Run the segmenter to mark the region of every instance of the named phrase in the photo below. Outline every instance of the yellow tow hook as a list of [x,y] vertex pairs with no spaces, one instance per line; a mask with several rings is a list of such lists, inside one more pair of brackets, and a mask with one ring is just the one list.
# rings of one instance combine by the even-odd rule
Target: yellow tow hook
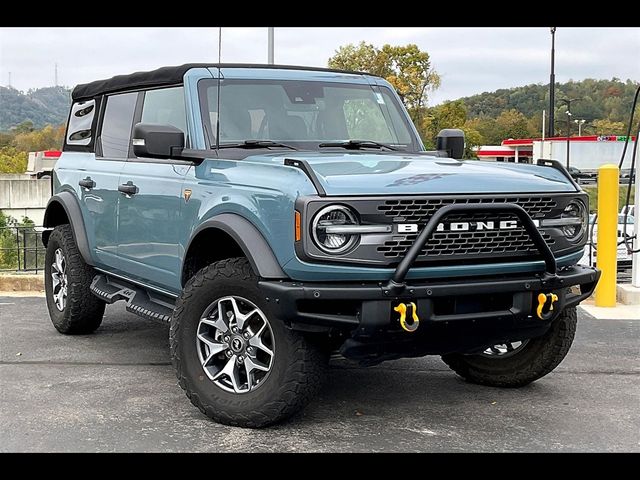
[[[558,299],[557,295],[552,293],[547,294],[541,293],[538,296],[538,306],[536,312],[539,319],[543,320],[547,320],[551,318],[553,314],[554,307],[553,305]],[[547,312],[543,314],[543,309],[548,300],[550,303],[549,308]]]
[[[400,315],[400,324],[403,329],[404,330],[410,333],[414,332],[418,329],[419,325],[419,319],[417,315],[417,308],[415,303],[411,302],[408,305],[404,303],[400,303],[398,306],[394,307],[394,311],[398,312]],[[411,309],[411,313],[407,315],[407,310]],[[407,322],[407,317],[411,319],[410,323]]]

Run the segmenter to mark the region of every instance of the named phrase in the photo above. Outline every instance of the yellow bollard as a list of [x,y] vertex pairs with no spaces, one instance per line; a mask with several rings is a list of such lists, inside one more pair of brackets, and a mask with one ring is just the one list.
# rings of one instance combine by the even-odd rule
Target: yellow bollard
[[597,266],[602,272],[601,277],[595,291],[595,305],[602,307],[616,307],[617,253],[617,230],[619,187],[619,168],[611,163],[600,166],[598,176],[597,221]]

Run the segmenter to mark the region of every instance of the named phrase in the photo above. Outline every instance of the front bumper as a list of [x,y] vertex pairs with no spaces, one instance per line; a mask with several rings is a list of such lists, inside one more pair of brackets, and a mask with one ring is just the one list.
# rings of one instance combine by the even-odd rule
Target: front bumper
[[[451,322],[463,320],[504,320],[544,322],[535,317],[536,298],[539,293],[555,293],[559,298],[554,307],[555,314],[544,323],[551,322],[562,310],[575,306],[592,294],[600,275],[600,271],[592,267],[577,265],[564,268],[554,275],[548,273],[510,277],[494,277],[470,280],[458,279],[408,283],[400,290],[383,283],[305,283],[289,281],[273,281],[261,280],[259,284],[275,315],[293,327],[302,330],[329,328],[359,329],[363,334],[393,326],[391,309],[400,302],[416,302],[421,322]],[[456,306],[456,300],[483,296],[500,296],[499,309],[491,309],[487,302],[460,302]],[[442,314],[438,303],[448,303],[449,313]],[[579,292],[571,291],[574,286],[580,286]]]

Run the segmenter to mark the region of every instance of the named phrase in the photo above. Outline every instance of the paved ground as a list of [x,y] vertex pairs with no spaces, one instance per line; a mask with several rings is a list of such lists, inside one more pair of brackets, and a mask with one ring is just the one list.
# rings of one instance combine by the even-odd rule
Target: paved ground
[[256,432],[214,424],[192,407],[177,384],[168,356],[168,327],[130,315],[118,304],[108,307],[104,325],[93,335],[72,338],[59,335],[50,324],[43,298],[0,297],[0,451],[309,451],[640,451],[640,320],[598,320],[581,313],[576,343],[567,358],[554,373],[523,389],[505,390],[470,385],[455,377],[438,358],[395,361],[365,370],[339,361],[332,368],[330,379],[320,396],[301,414],[285,424]]

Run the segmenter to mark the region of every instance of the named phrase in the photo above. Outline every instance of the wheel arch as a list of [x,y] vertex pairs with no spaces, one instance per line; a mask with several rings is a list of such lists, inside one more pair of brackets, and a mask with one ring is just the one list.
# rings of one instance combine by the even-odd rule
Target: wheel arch
[[[65,224],[70,224],[73,234],[74,240],[83,259],[86,263],[93,266],[94,264],[91,253],[83,219],[79,203],[76,197],[73,193],[64,191],[51,197],[48,202],[45,211],[43,223],[44,227],[52,229],[57,226]],[[45,230],[42,235],[42,242],[46,247],[52,230]]]
[[[183,262],[181,276],[181,284],[184,286],[191,276],[201,268],[216,261],[239,256],[246,257],[249,262],[254,273],[259,277],[276,279],[281,278],[287,278],[265,238],[253,224],[244,218],[236,214],[225,213],[217,215],[205,221],[195,229],[188,243]],[[198,250],[208,246],[207,255],[199,255]],[[215,249],[210,249],[210,245],[216,245]]]

